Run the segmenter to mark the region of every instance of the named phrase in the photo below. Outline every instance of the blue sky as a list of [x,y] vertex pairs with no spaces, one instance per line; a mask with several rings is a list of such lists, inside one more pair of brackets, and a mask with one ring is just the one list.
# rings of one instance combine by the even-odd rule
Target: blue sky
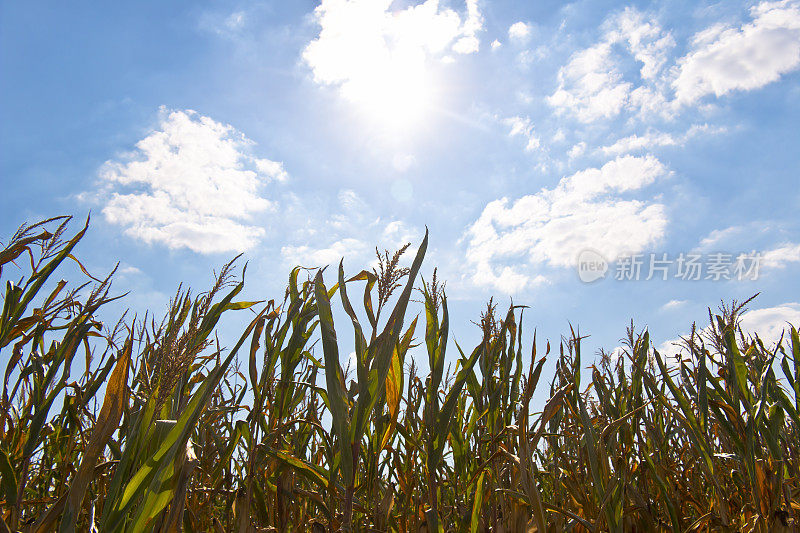
[[[180,2],[119,5],[0,3],[0,176],[0,239],[7,239],[20,223],[59,214],[92,215],[92,229],[78,253],[96,276],[122,263],[115,289],[132,292],[124,303],[137,311],[163,309],[180,281],[201,289],[209,284],[212,270],[240,251],[249,262],[247,285],[251,297],[280,298],[291,265],[336,264],[342,255],[351,274],[373,263],[375,246],[393,249],[408,241],[418,244],[427,225],[431,233],[425,276],[436,266],[447,285],[455,338],[468,345],[477,338],[476,320],[487,299],[528,305],[526,328],[554,341],[573,324],[589,337],[587,350],[614,349],[631,318],[665,348],[695,320],[704,323],[707,307],[760,293],[744,323],[774,340],[785,322],[800,324],[799,282],[800,42],[799,2],[563,2],[326,0],[319,2]],[[675,259],[695,253],[707,269],[712,255],[757,257],[758,279],[679,279]],[[641,257],[646,275],[651,254],[669,261],[668,279],[617,280],[614,275],[627,256]],[[577,275],[578,256],[588,248],[609,264],[605,277],[586,284]]]

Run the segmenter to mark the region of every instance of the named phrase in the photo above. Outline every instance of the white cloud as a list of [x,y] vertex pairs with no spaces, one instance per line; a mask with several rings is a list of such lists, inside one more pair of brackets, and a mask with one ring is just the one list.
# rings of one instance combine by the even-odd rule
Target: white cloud
[[387,249],[398,249],[407,243],[414,243],[423,237],[418,230],[401,221],[391,221],[382,230],[380,244]]
[[785,268],[789,263],[800,263],[800,243],[785,241],[770,249],[764,250],[764,242],[774,241],[776,234],[787,233],[787,228],[769,221],[758,220],[741,225],[736,225],[714,230],[700,240],[694,251],[707,253],[712,252],[726,251],[735,254],[741,252],[754,255],[760,253],[759,269],[778,269]]
[[670,146],[677,145],[678,141],[669,133],[649,131],[643,135],[634,135],[619,139],[614,144],[602,147],[601,150],[605,155],[617,155],[664,146]]
[[617,115],[627,102],[632,84],[624,81],[621,73],[615,69],[611,63],[611,44],[602,43],[574,54],[569,63],[559,71],[559,88],[546,100],[560,113],[573,112],[581,121],[588,122]]
[[587,144],[582,141],[573,146],[568,152],[568,158],[573,159],[579,157],[586,151]]
[[281,247],[281,255],[285,263],[294,266],[299,265],[307,267],[323,267],[327,265],[338,265],[339,261],[344,258],[351,264],[362,268],[375,261],[375,247],[395,251],[407,243],[417,244],[421,237],[420,232],[401,221],[393,221],[386,223],[374,223],[368,235],[360,235],[356,237],[345,237],[321,246],[316,246],[309,244],[293,246],[289,245]]
[[[580,251],[589,248],[595,249],[611,261],[624,254],[639,252],[663,237],[667,222],[664,205],[620,198],[621,193],[638,190],[669,174],[667,170],[656,158],[624,156],[609,162],[599,168],[590,168],[563,178],[554,189],[543,189],[537,194],[524,196],[512,203],[506,198],[490,202],[479,217],[467,230],[467,262],[473,269],[472,279],[475,284],[494,287],[505,292],[512,292],[544,281],[541,275],[531,278],[522,268],[543,263],[558,267],[573,266]],[[518,266],[498,265],[514,261]]]
[[[657,20],[629,7],[604,21],[602,36],[595,44],[575,52],[558,73],[558,89],[546,99],[558,114],[572,114],[584,123],[616,117],[625,112],[649,116],[659,115],[670,119],[685,106],[694,105],[707,94],[720,97],[733,91],[757,89],[777,80],[784,74],[800,68],[800,5],[797,0],[762,1],[750,10],[752,20],[737,27],[719,23],[700,31],[692,38],[690,51],[676,62],[670,57],[676,45],[671,33],[662,29]],[[638,76],[631,76],[626,64],[632,58],[639,66]],[[669,137],[663,134],[655,142],[670,143]]]
[[502,45],[502,43],[498,40],[496,39],[491,42],[490,46],[492,50],[495,50],[501,47]]
[[[659,353],[667,364],[676,364],[678,356],[686,351],[683,346],[683,340],[680,338],[675,338],[663,342],[656,348]],[[684,355],[684,359],[689,362],[690,358]]]
[[783,246],[767,251],[763,254],[762,261],[762,266],[770,268],[783,268],[789,263],[800,262],[800,244],[792,243],[785,243]]
[[138,268],[134,266],[130,265],[120,265],[116,272],[117,274],[122,275],[141,275],[142,271]]
[[241,29],[244,24],[246,19],[244,11],[238,11],[230,14],[225,20],[225,25],[229,30],[234,31]]
[[625,44],[636,61],[641,64],[639,74],[645,80],[651,80],[656,79],[663,69],[668,59],[669,53],[675,45],[675,41],[670,33],[663,30],[655,19],[648,19],[640,12],[632,8],[626,8],[615,20],[606,36],[609,42]]
[[800,327],[800,303],[793,302],[783,304],[773,307],[752,310],[744,313],[741,318],[741,328],[748,334],[755,334],[757,333],[767,348],[774,346],[781,337],[781,334],[787,329],[789,324]]
[[[561,68],[558,75],[559,85],[557,90],[548,98],[548,102],[560,113],[573,113],[581,122],[591,122],[601,118],[612,118],[627,108],[650,112],[664,112],[665,97],[660,89],[661,78],[668,56],[675,43],[670,33],[663,30],[654,19],[650,19],[634,8],[629,7],[606,21],[602,38],[595,44],[572,55],[568,64]],[[620,48],[640,64],[638,85],[625,79]]]
[[540,147],[540,139],[535,133],[533,125],[531,121],[528,117],[514,116],[502,120],[503,124],[509,127],[509,137],[522,136],[526,141],[526,151],[533,151]]
[[736,90],[750,90],[759,88],[779,79],[781,75],[800,67],[800,9],[797,2],[780,1],[776,2],[763,2],[751,8],[752,22],[743,25],[739,28],[716,25],[695,35],[693,50],[677,62],[678,74],[673,83],[677,101],[682,104],[690,104],[707,95],[712,94],[718,97]]
[[666,303],[660,308],[663,310],[668,310],[673,309],[684,306],[689,301],[685,300],[672,299]]
[[461,36],[458,38],[453,46],[453,51],[460,54],[471,54],[479,51],[480,41],[476,36],[483,28],[483,18],[478,8],[478,0],[466,0],[467,13],[461,31]]
[[[282,247],[280,253],[285,266],[302,265],[308,267],[316,267],[328,265],[337,265],[343,257],[346,265],[362,268],[375,261],[375,247],[395,251],[407,243],[415,245],[421,241],[423,231],[402,221],[381,218],[371,206],[353,190],[345,189],[338,193],[338,210],[332,213],[322,211],[312,206],[309,211],[305,205],[297,205],[298,211],[291,214],[294,219],[305,220],[305,226],[297,227],[296,236],[302,239],[298,244],[288,244]],[[318,231],[323,226],[326,231]]]
[[730,243],[733,237],[738,236],[751,229],[747,227],[738,225],[739,226],[732,226],[722,229],[717,229],[713,230],[699,242],[697,249],[701,251],[707,251],[718,248],[724,243]]
[[[800,303],[792,302],[772,307],[750,310],[742,314],[739,321],[739,325],[746,336],[753,337],[757,334],[767,349],[773,349],[784,333],[788,332],[789,326],[800,327]],[[687,360],[687,351],[681,338],[676,338],[664,342],[657,347],[659,353],[667,359],[675,359],[679,354]],[[703,336],[707,336],[711,330],[707,327],[697,332]],[[689,338],[687,333],[683,338]],[[785,336],[784,342],[788,341]]]
[[723,127],[713,127],[707,124],[693,125],[683,134],[676,136],[665,132],[649,131],[642,135],[633,135],[619,139],[613,144],[599,148],[604,154],[613,156],[640,151],[650,150],[654,148],[666,146],[682,146],[691,139],[699,135],[714,135],[728,131]]
[[[732,92],[758,89],[781,78],[784,74],[800,69],[800,0],[762,1],[750,9],[750,19],[740,24],[716,23],[695,34],[685,48],[689,50],[680,58],[675,54],[676,43],[671,32],[663,28],[655,16],[630,7],[609,16],[600,27],[600,35],[593,44],[575,51],[559,70],[557,87],[546,99],[557,115],[570,115],[585,123],[624,117],[651,124],[653,118],[670,121],[687,112],[712,108],[701,100],[706,96],[721,97]],[[704,125],[695,127],[683,135],[660,132],[632,135],[602,149],[608,155],[619,155],[657,146],[683,145],[692,135],[717,133],[725,129]]]
[[240,39],[243,31],[247,25],[248,19],[247,13],[241,10],[228,13],[227,14],[213,11],[206,11],[201,14],[199,18],[199,29],[212,33],[220,37],[236,41]]
[[609,361],[612,367],[614,367],[620,359],[624,357],[628,350],[621,346],[617,346],[608,353]]
[[713,230],[703,237],[693,251],[698,252],[711,252],[743,250],[753,251],[760,249],[764,241],[771,238],[777,232],[785,232],[781,225],[768,221],[756,220],[745,224],[731,226],[721,229]]
[[479,51],[478,33],[482,30],[483,22],[476,0],[466,0],[466,11],[463,15],[451,9],[440,7],[438,0],[430,0],[402,9],[391,9],[392,0],[323,0],[314,12],[314,19],[320,27],[319,35],[307,45],[302,54],[303,59],[312,70],[315,81],[319,84],[337,86],[345,97],[356,102],[374,101],[387,94],[398,96],[398,86],[405,93],[420,93],[426,90],[428,66],[435,61],[453,57],[448,54],[469,54]]
[[253,143],[234,128],[192,111],[168,111],[162,107],[159,127],[136,144],[136,151],[116,161],[108,161],[101,170],[100,177],[104,184],[101,194],[108,198],[102,211],[109,222],[125,226],[125,234],[149,243],[161,243],[170,248],[186,248],[202,253],[241,251],[252,248],[264,234],[264,228],[246,223],[253,215],[270,209],[273,204],[259,194],[263,185],[271,181],[283,181],[288,178],[281,163],[254,157],[250,152]]
[[280,182],[284,182],[288,180],[288,174],[285,169],[283,164],[284,163],[261,158],[262,159],[254,159],[254,162],[258,171],[263,175]]
[[495,268],[492,267],[488,261],[478,261],[474,263],[475,270],[472,276],[473,282],[480,286],[493,288],[505,294],[514,294],[520,291],[546,284],[547,280],[545,276],[538,274],[532,277],[526,273],[521,273],[519,268],[512,267],[507,265],[501,267],[497,273]]
[[508,35],[510,40],[518,42],[525,42],[529,39],[531,32],[531,26],[524,22],[520,21],[511,25],[508,30]]
[[339,191],[338,199],[341,211],[329,217],[328,225],[338,231],[345,232],[352,232],[352,230],[375,223],[377,219],[372,216],[368,205],[354,190],[348,189]]
[[343,257],[350,257],[354,255],[362,255],[369,250],[366,243],[354,238],[344,238],[321,248],[315,248],[309,245],[293,246],[285,246],[281,248],[281,254],[285,261],[294,266],[298,265],[308,267],[323,267],[327,265],[337,265]]

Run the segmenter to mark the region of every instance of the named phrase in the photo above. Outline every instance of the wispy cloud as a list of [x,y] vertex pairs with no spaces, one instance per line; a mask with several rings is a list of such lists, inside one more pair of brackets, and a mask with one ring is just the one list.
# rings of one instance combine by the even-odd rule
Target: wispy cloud
[[703,252],[714,252],[724,250],[730,251],[759,249],[763,251],[764,242],[774,241],[776,233],[784,233],[788,230],[783,223],[766,220],[757,220],[710,231],[705,237],[701,238],[694,251]]
[[741,235],[750,228],[742,225],[734,225],[726,228],[713,230],[707,235],[701,239],[697,247],[698,251],[707,251],[719,248],[720,246],[730,244],[731,240]]
[[[664,31],[655,19],[631,7],[605,21],[603,35],[597,43],[573,54],[568,63],[560,69],[558,76],[558,88],[547,100],[561,114],[574,114],[581,122],[591,122],[599,119],[616,117],[625,109],[656,112],[663,104],[664,98],[659,89],[660,78],[675,42],[670,32]],[[623,55],[634,58],[640,65],[638,81],[627,79],[622,67]]]
[[273,181],[285,181],[288,176],[281,163],[252,155],[253,142],[232,126],[220,123],[190,110],[170,111],[162,108],[158,127],[137,143],[134,151],[104,165],[100,172],[101,184],[100,195],[105,198],[102,211],[108,222],[123,226],[127,235],[148,243],[159,243],[171,248],[187,248],[200,253],[242,251],[253,247],[264,234],[264,229],[249,222],[255,214],[270,210],[274,205],[261,195],[264,185]]
[[666,303],[660,308],[663,310],[670,310],[685,306],[689,301],[685,300],[672,299]]
[[[337,197],[338,205],[322,216],[318,213],[291,213],[292,218],[305,218],[307,227],[303,231],[304,236],[297,244],[287,244],[281,248],[281,257],[285,266],[301,265],[308,267],[319,267],[336,264],[344,257],[348,263],[362,266],[375,259],[375,247],[397,250],[407,243],[418,244],[422,234],[419,229],[405,222],[382,217],[353,190],[346,189],[340,191]],[[323,232],[317,230],[323,226],[327,229]]]
[[664,311],[672,309],[676,309],[685,305],[690,302],[688,300],[671,300],[660,307]]
[[772,269],[783,269],[793,263],[800,263],[800,244],[787,240],[776,244],[775,239],[776,235],[791,233],[788,229],[779,223],[767,221],[754,221],[746,224],[730,226],[722,229],[715,229],[702,238],[696,247],[696,251],[709,252],[725,250],[733,253],[747,251],[760,254],[760,261],[759,266],[761,270]]
[[525,147],[525,151],[533,151],[540,147],[540,138],[536,135],[532,121],[528,117],[514,116],[502,120],[503,124],[509,127],[509,136],[514,137],[519,136],[526,140]]
[[200,30],[207,32],[222,38],[237,42],[241,42],[243,37],[243,31],[248,24],[250,18],[245,10],[237,10],[230,12],[204,11],[200,16],[198,25]]
[[704,135],[710,136],[726,132],[728,130],[723,127],[717,127],[706,124],[694,125],[682,134],[672,134],[665,132],[650,130],[641,135],[633,135],[619,139],[612,144],[600,148],[601,152],[606,155],[616,156],[624,154],[655,149],[653,148],[668,146],[683,146],[690,140],[695,137]]

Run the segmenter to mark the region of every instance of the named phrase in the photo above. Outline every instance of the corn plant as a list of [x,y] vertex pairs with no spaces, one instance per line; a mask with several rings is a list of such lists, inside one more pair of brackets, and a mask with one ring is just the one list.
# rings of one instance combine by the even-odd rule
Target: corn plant
[[[408,248],[378,254],[377,266],[348,276],[340,262],[333,285],[325,286],[325,268],[293,268],[282,298],[239,302],[245,269],[237,276],[234,262],[223,265],[209,291],[197,294],[180,285],[161,320],[155,312],[108,321],[112,290],[113,274],[95,279],[78,260],[76,251],[89,223],[70,235],[70,218],[58,217],[18,229],[0,252],[0,276],[6,281],[0,325],[0,359],[4,365],[0,435],[0,531],[82,531],[395,532],[400,533],[712,531],[776,532],[797,530],[800,501],[800,334],[791,326],[774,346],[742,331],[738,322],[750,300],[710,310],[708,327],[691,326],[678,358],[666,358],[652,345],[655,332],[628,327],[621,349],[587,357],[580,330],[573,328],[553,346],[528,337],[524,307],[511,303],[503,313],[491,299],[477,321],[479,342],[467,352],[451,338],[450,305],[435,268],[429,283],[419,279],[428,241],[427,233],[407,268],[400,265]],[[252,314],[228,351],[218,335],[220,321],[234,311]],[[350,345],[337,337],[336,308],[351,326],[354,368],[342,367],[341,357]],[[77,283],[59,279],[66,262],[76,266]],[[421,373],[414,354],[427,356],[428,374]],[[420,312],[425,316],[425,334],[416,329]],[[349,297],[353,290],[363,290],[357,306]]]

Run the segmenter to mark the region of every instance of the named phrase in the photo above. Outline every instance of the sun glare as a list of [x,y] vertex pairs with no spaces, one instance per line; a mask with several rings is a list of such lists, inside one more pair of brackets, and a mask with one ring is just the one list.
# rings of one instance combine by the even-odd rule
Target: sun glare
[[427,68],[425,59],[421,51],[411,50],[407,51],[395,50],[376,72],[370,73],[369,81],[352,87],[348,97],[370,121],[378,123],[383,127],[394,130],[411,128],[423,120],[432,107],[434,90],[431,74]]
[[442,65],[454,62],[456,57],[476,53],[480,47],[476,33],[483,27],[476,0],[466,0],[466,12],[462,14],[433,0],[402,2],[405,6],[393,6],[393,0],[324,0],[315,11],[315,16],[320,26],[319,36],[308,44],[303,52],[303,59],[311,67],[316,83],[338,87],[353,109],[369,126],[392,132],[415,130],[425,125],[433,110],[441,108],[437,102],[441,85],[436,78],[443,73]]

